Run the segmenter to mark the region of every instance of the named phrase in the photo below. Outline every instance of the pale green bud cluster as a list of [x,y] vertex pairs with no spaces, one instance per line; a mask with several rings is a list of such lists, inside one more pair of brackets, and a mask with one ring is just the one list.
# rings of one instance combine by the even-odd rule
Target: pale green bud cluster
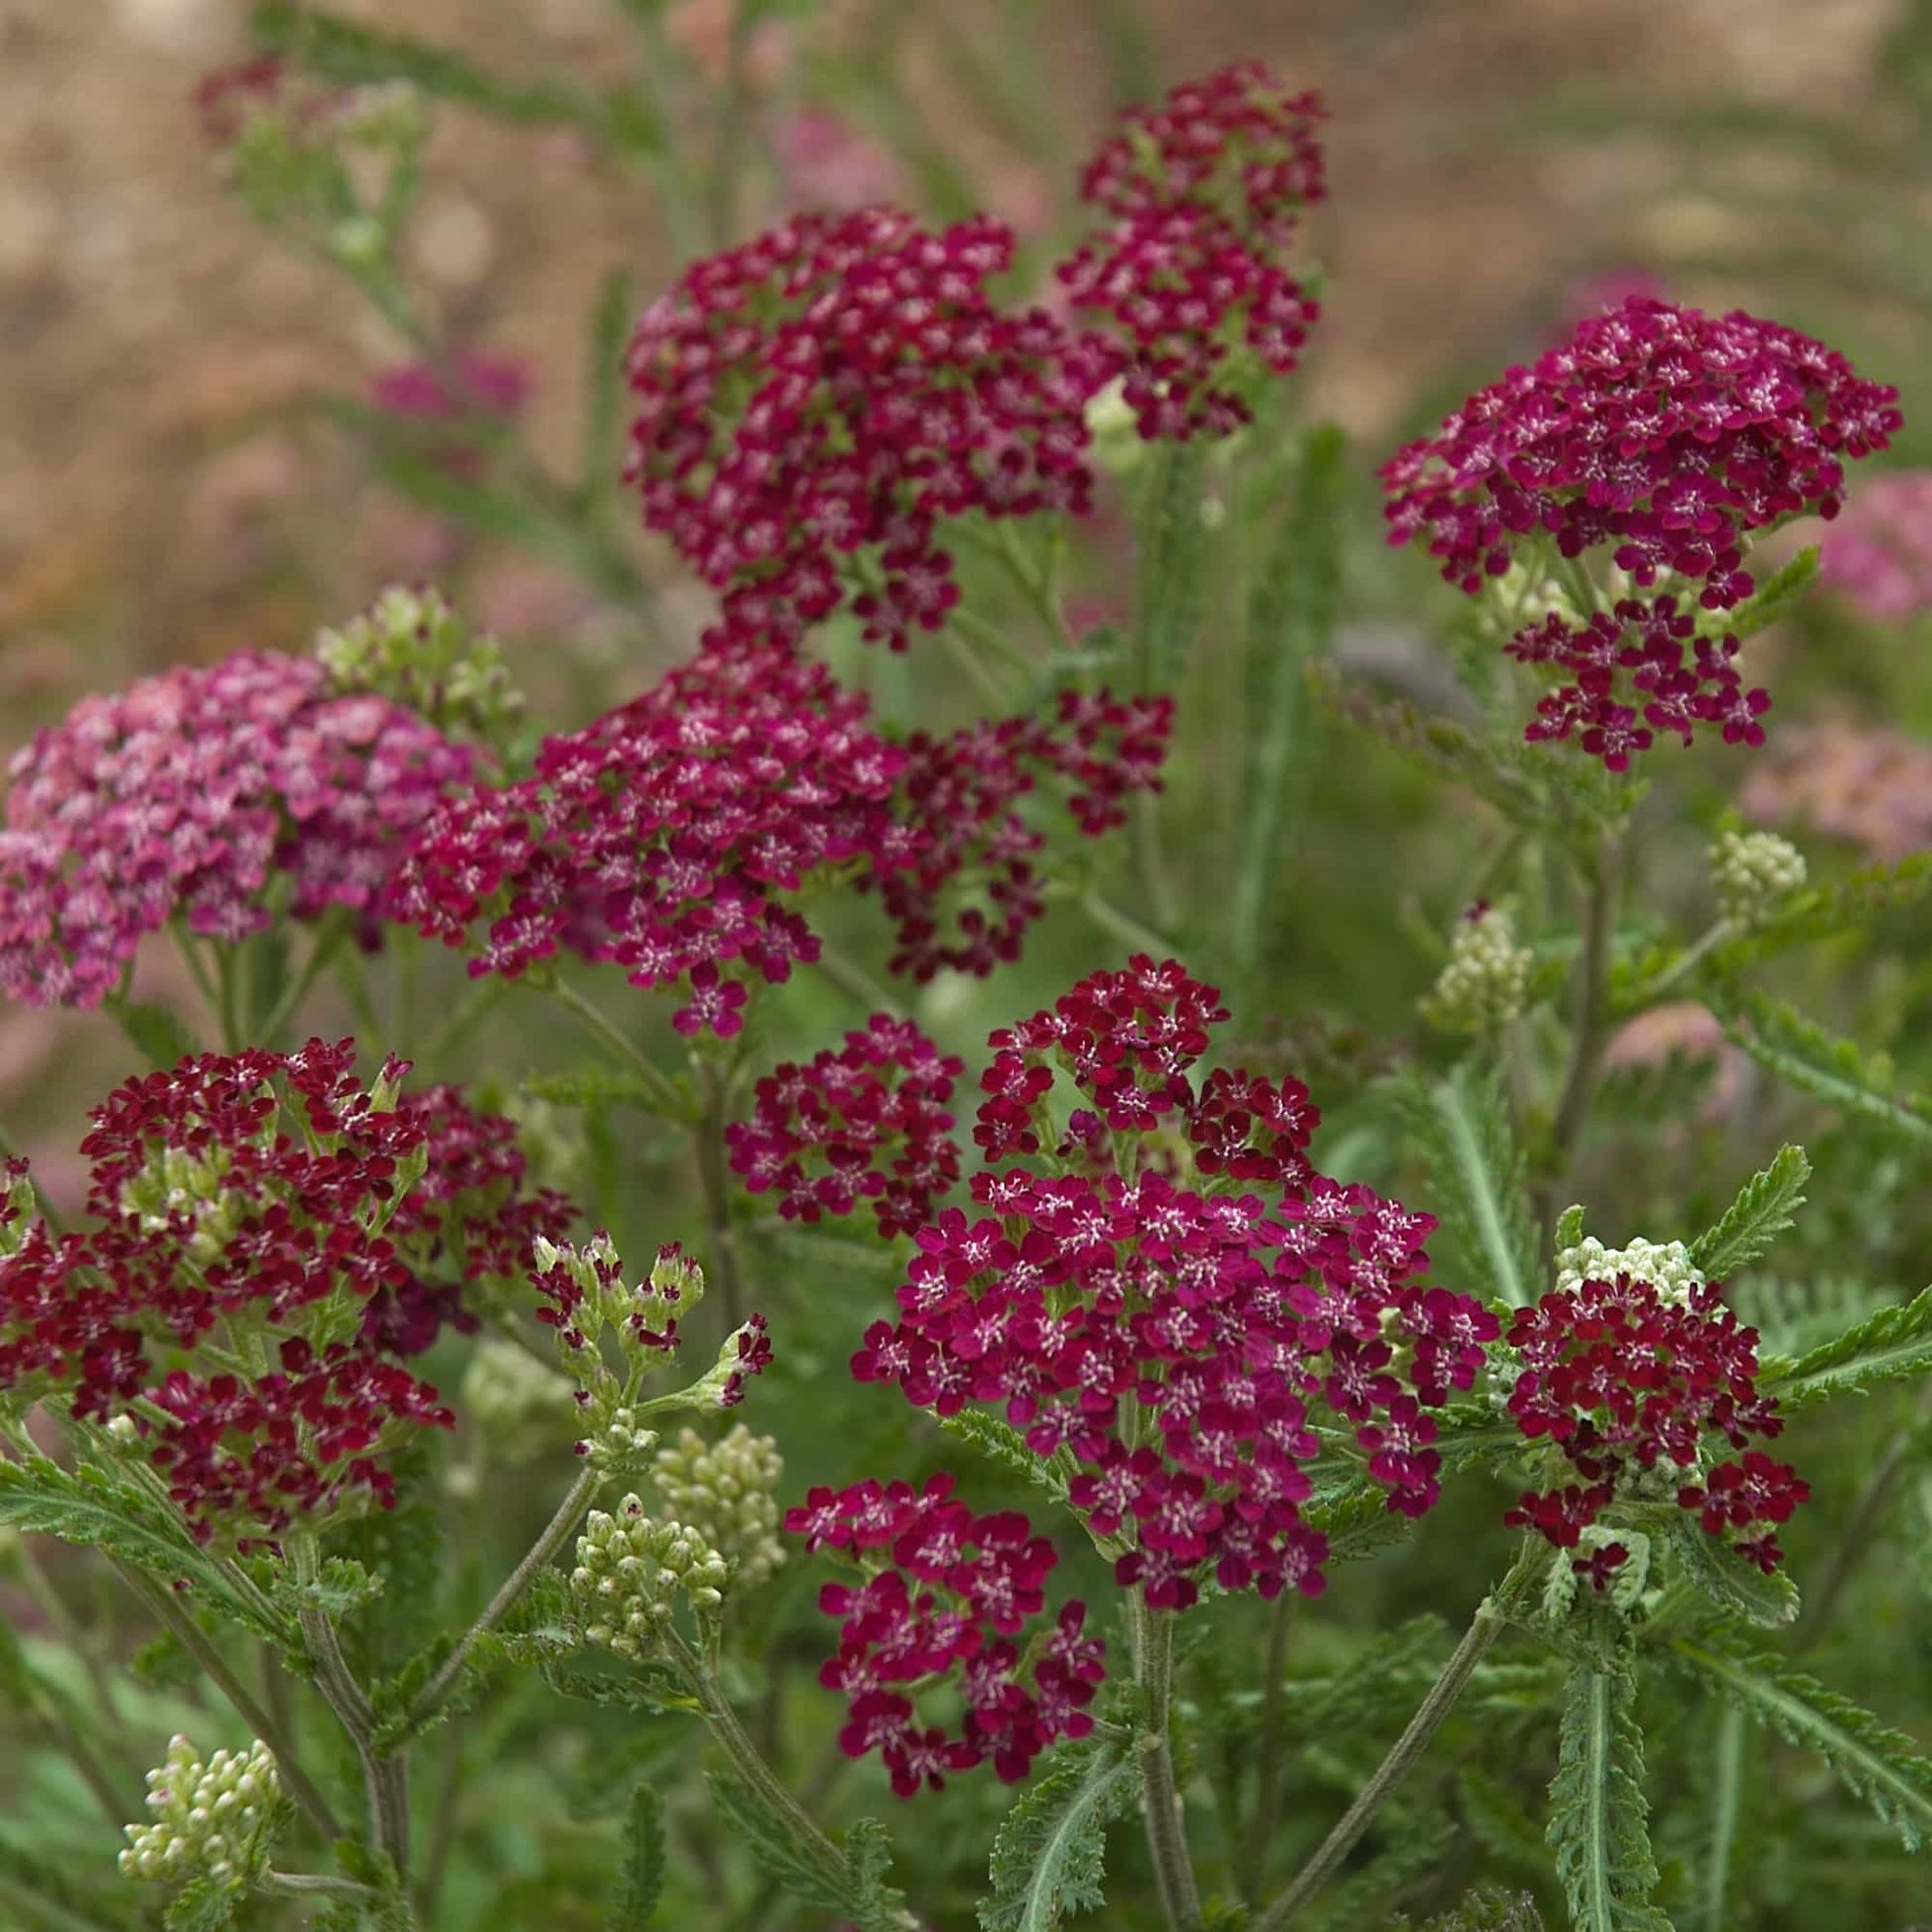
[[675,1521],[652,1521],[635,1493],[624,1496],[616,1513],[592,1511],[577,1545],[577,1565],[571,1576],[571,1590],[585,1617],[587,1639],[636,1661],[654,1652],[672,1621],[676,1594],[682,1591],[700,1617],[720,1609],[731,1575],[729,1563],[697,1531]]
[[672,1515],[701,1534],[707,1543],[734,1564],[734,1586],[745,1589],[761,1584],[784,1562],[785,1552],[777,1536],[779,1513],[775,1492],[782,1477],[783,1462],[773,1438],[753,1435],[743,1423],[713,1445],[687,1426],[673,1445],[658,1451],[653,1467],[653,1482]]
[[1608,1249],[1593,1237],[1586,1237],[1577,1245],[1558,1252],[1556,1292],[1573,1294],[1587,1281],[1613,1282],[1620,1274],[1651,1285],[1662,1299],[1685,1306],[1692,1291],[1706,1285],[1706,1277],[1693,1263],[1688,1248],[1680,1241],[1659,1244],[1638,1237],[1620,1249]]
[[413,153],[430,134],[431,119],[427,100],[419,88],[405,79],[358,85],[335,111],[334,125],[342,137],[371,150],[404,157]]
[[1507,911],[1493,907],[1459,922],[1450,940],[1450,957],[1423,1004],[1424,1016],[1443,1031],[1483,1035],[1496,1032],[1524,1012],[1534,963],[1534,952],[1517,944],[1513,923]]
[[1805,886],[1808,868],[1801,852],[1787,840],[1768,832],[1743,834],[1728,830],[1721,835],[1708,854],[1716,892],[1725,919],[1744,929],[1758,923],[1778,909],[1780,903]]
[[658,1433],[640,1424],[632,1407],[619,1404],[606,1415],[596,1415],[588,1432],[581,1440],[581,1450],[589,1465],[605,1474],[622,1473],[639,1467],[659,1443]]
[[577,1432],[577,1407],[571,1382],[515,1344],[496,1336],[486,1336],[477,1345],[466,1368],[460,1394],[461,1411],[476,1422],[480,1448],[489,1460],[505,1464],[521,1461],[575,1436]]
[[217,1259],[242,1222],[247,1205],[240,1197],[224,1191],[223,1182],[232,1163],[227,1149],[215,1146],[204,1158],[179,1147],[163,1150],[123,1184],[120,1196],[121,1211],[137,1218],[144,1233],[164,1233],[185,1216],[195,1226],[187,1248],[188,1260],[203,1267]]
[[1118,377],[1098,390],[1085,406],[1085,421],[1095,461],[1112,475],[1126,475],[1144,462],[1149,447],[1140,434],[1136,414],[1125,398],[1123,381]]
[[523,699],[512,685],[495,639],[474,634],[437,589],[392,587],[383,591],[368,611],[336,629],[321,631],[314,648],[338,692],[372,692],[410,707],[443,730],[464,732],[492,744],[501,744],[522,711]]
[[243,1886],[261,1868],[280,1794],[276,1767],[267,1746],[258,1739],[243,1754],[218,1749],[204,1763],[187,1737],[178,1733],[171,1739],[166,1761],[147,1773],[147,1806],[155,1822],[125,1827],[128,1844],[117,1859],[121,1872],[132,1878],[180,1883],[204,1876],[222,1886]]

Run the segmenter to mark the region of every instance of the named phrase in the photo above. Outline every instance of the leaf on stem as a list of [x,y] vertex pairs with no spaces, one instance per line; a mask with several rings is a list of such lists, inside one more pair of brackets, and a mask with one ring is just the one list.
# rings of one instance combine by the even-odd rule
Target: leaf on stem
[[183,1058],[199,1055],[204,1049],[191,1031],[171,1009],[149,1003],[121,1002],[109,1007],[131,1043],[145,1056],[154,1068],[164,1070],[175,1067]]
[[1770,1165],[1745,1183],[1718,1223],[1692,1244],[1692,1262],[1711,1279],[1723,1280],[1764,1255],[1793,1224],[1793,1211],[1805,1201],[1803,1189],[1812,1170],[1803,1148],[1788,1144],[1780,1148]]
[[1032,1449],[1019,1432],[998,1418],[976,1410],[966,1409],[938,1418],[941,1428],[998,1466],[1041,1489],[1057,1503],[1065,1506],[1067,1499],[1067,1475],[1058,1460],[1042,1458]]
[[1910,1302],[1885,1309],[1796,1359],[1774,1358],[1761,1364],[1758,1389],[1776,1397],[1783,1411],[1806,1407],[1839,1394],[1863,1393],[1880,1383],[1932,1372],[1932,1287]]
[[713,1798],[734,1833],[763,1871],[796,1900],[848,1918],[863,1932],[903,1932],[902,1897],[884,1882],[892,1854],[883,1828],[871,1819],[857,1821],[846,1833],[846,1851],[801,1844],[736,1775],[715,1769],[707,1774]]
[[1149,690],[1173,691],[1205,617],[1208,534],[1203,517],[1207,444],[1203,438],[1157,446],[1141,537],[1141,563],[1137,601],[1138,653]]
[[641,1780],[630,1794],[625,1832],[625,1854],[621,1876],[604,1922],[604,1932],[644,1932],[655,1916],[664,1881],[667,1847],[663,1800],[651,1784]]
[[991,1892],[977,1908],[982,1932],[1054,1932],[1069,1913],[1097,1910],[1102,1907],[1106,1828],[1137,1802],[1141,1783],[1138,1759],[1115,1743],[1071,1747],[1056,1753],[1051,1770],[1035,1780],[1007,1813],[994,1843],[989,1873]]

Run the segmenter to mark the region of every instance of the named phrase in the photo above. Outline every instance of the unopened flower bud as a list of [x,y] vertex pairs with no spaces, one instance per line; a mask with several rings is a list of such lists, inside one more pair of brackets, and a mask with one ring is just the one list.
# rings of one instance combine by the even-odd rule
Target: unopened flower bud
[[1709,859],[1722,912],[1732,924],[1745,929],[1764,920],[1807,882],[1807,865],[1802,853],[1787,840],[1769,832],[1739,833],[1726,830],[1710,850]]
[[785,1559],[777,1534],[780,1516],[774,1495],[784,1468],[773,1438],[755,1436],[741,1423],[717,1444],[708,1444],[690,1427],[681,1431],[676,1444],[657,1452],[652,1478],[670,1513],[697,1531],[712,1548],[734,1563],[734,1588],[750,1588],[765,1581]]
[[524,707],[493,638],[475,634],[436,589],[426,587],[384,589],[369,610],[337,629],[321,631],[314,646],[336,690],[344,693],[370,692],[406,705],[446,732],[463,734],[501,746]]
[[173,1736],[165,1762],[147,1774],[147,1806],[155,1822],[125,1827],[128,1844],[119,1855],[119,1869],[129,1877],[180,1884],[202,1877],[221,1886],[241,1888],[263,1867],[280,1806],[280,1789],[274,1759],[259,1739],[241,1754],[219,1749],[203,1763],[187,1736]]
[[1524,1011],[1535,955],[1517,943],[1510,914],[1499,908],[1478,903],[1462,916],[1450,941],[1450,957],[1422,1006],[1426,1018],[1444,1031],[1476,1034],[1495,1033]]
[[589,1640],[634,1660],[649,1655],[672,1620],[675,1596],[680,1590],[701,1616],[720,1608],[731,1572],[728,1563],[696,1530],[675,1521],[652,1521],[635,1493],[624,1496],[616,1512],[592,1511],[577,1545],[577,1564],[571,1576],[572,1590],[585,1618]]
[[1556,1257],[1557,1293],[1574,1293],[1587,1281],[1614,1283],[1620,1275],[1651,1285],[1663,1299],[1685,1307],[1693,1291],[1704,1286],[1707,1277],[1693,1264],[1688,1247],[1683,1242],[1655,1243],[1638,1237],[1619,1249],[1608,1249],[1593,1237],[1585,1237],[1578,1245],[1561,1250]]

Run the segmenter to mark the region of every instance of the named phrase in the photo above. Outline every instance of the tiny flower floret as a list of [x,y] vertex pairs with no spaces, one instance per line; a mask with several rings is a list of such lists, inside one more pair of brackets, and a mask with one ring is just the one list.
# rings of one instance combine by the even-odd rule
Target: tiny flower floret
[[1557,1251],[1555,1291],[1574,1295],[1588,1281],[1611,1281],[1623,1274],[1652,1289],[1663,1302],[1688,1308],[1693,1292],[1707,1287],[1706,1276],[1695,1266],[1688,1247],[1681,1241],[1658,1243],[1639,1237],[1620,1248],[1609,1249],[1593,1236],[1585,1236],[1577,1244]]
[[219,1749],[203,1762],[188,1737],[178,1733],[171,1739],[166,1762],[147,1773],[147,1806],[153,1822],[123,1828],[128,1843],[118,1856],[119,1870],[128,1878],[179,1885],[201,1878],[224,1889],[241,1889],[262,1870],[281,1807],[279,1778],[267,1745],[257,1738],[244,1753]]

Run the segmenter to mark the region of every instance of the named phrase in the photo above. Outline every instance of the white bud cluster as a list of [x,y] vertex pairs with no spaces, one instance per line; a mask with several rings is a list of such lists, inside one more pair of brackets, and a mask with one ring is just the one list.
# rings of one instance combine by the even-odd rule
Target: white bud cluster
[[461,1386],[460,1407],[476,1423],[481,1449],[491,1461],[508,1464],[574,1438],[577,1428],[572,1382],[515,1344],[496,1336],[485,1336],[471,1355]]
[[1706,1285],[1706,1276],[1693,1264],[1688,1248],[1680,1241],[1659,1244],[1638,1237],[1620,1249],[1608,1249],[1593,1237],[1585,1237],[1578,1245],[1558,1252],[1556,1292],[1573,1294],[1587,1281],[1613,1282],[1620,1274],[1651,1285],[1662,1299],[1684,1306],[1692,1291]]
[[710,1546],[733,1563],[733,1587],[746,1589],[762,1583],[782,1564],[786,1555],[778,1537],[779,1513],[775,1492],[782,1478],[783,1462],[773,1438],[755,1435],[742,1423],[716,1444],[708,1444],[694,1429],[683,1428],[676,1443],[657,1452],[652,1480],[672,1515],[699,1532]]
[[182,1883],[201,1876],[225,1886],[242,1886],[259,1868],[266,1855],[266,1840],[280,1794],[277,1769],[266,1745],[257,1739],[243,1754],[217,1749],[204,1764],[187,1736],[175,1734],[163,1764],[147,1773],[147,1804],[155,1822],[125,1827],[128,1844],[118,1856],[119,1870],[131,1878]]
[[652,1521],[635,1493],[624,1496],[616,1513],[592,1511],[577,1545],[577,1565],[570,1578],[573,1594],[585,1616],[588,1640],[636,1661],[654,1652],[671,1623],[676,1593],[682,1590],[700,1615],[720,1609],[730,1578],[730,1565],[697,1531],[675,1521]]
[[1722,912],[1734,925],[1747,928],[1767,918],[1783,900],[1803,888],[1808,877],[1805,856],[1787,840],[1766,831],[1747,834],[1726,831],[1710,850],[1708,858]]
[[1521,1014],[1527,1002],[1535,954],[1517,943],[1512,920],[1506,911],[1492,906],[1460,921],[1450,940],[1450,957],[1422,1006],[1426,1017],[1444,1031],[1473,1034],[1493,1034]]

